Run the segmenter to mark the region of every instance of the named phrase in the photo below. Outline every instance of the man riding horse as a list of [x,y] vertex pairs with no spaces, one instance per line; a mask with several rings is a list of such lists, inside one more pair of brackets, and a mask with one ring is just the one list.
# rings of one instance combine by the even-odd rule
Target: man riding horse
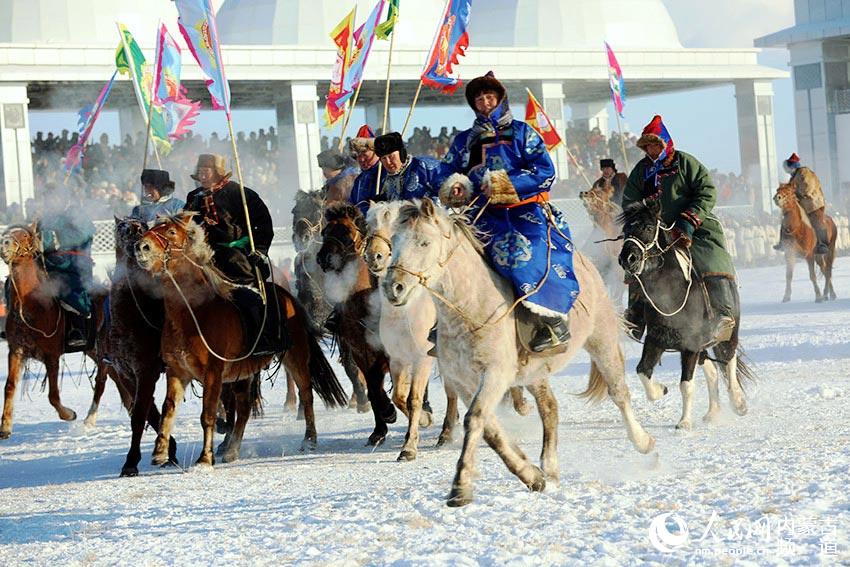
[[168,171],[152,169],[144,169],[141,174],[142,192],[142,203],[134,207],[129,217],[138,219],[150,224],[159,216],[170,216],[182,211],[185,205],[181,200],[174,197],[175,183],[171,181]]
[[358,170],[353,165],[351,160],[334,147],[324,151],[317,155],[317,161],[326,181],[322,188],[322,196],[326,202],[345,201],[349,199],[355,180],[359,174]]
[[[726,241],[721,224],[712,214],[717,198],[717,191],[707,169],[694,157],[677,149],[660,116],[656,116],[644,129],[636,145],[647,154],[632,170],[623,197],[622,206],[625,211],[629,205],[642,200],[660,200],[663,222],[672,226],[672,236],[676,246],[690,251],[693,267],[704,282],[714,314],[715,325],[713,335],[715,343],[727,340],[735,325],[735,307],[738,301],[733,262],[725,247]],[[631,327],[630,334],[639,341],[645,329],[643,295],[638,283],[632,280],[629,284],[629,304],[624,316]]]
[[375,152],[375,134],[368,125],[363,125],[358,131],[356,137],[349,141],[349,148],[352,156],[357,162],[361,171],[355,180],[349,199],[351,203],[358,207],[365,216],[369,206],[369,202],[375,199],[379,188],[377,177],[380,168],[381,185],[386,177],[386,169],[379,167],[379,158]]
[[[829,251],[829,226],[825,212],[825,199],[819,178],[811,169],[802,165],[800,157],[794,152],[783,164],[784,169],[790,176],[789,183],[793,185],[800,204],[804,210],[815,232],[817,240],[815,255],[826,255]],[[773,247],[777,250],[783,249],[784,245],[781,241]]]
[[549,204],[549,192],[555,178],[555,168],[540,136],[525,123],[513,119],[505,87],[491,73],[471,80],[466,89],[466,100],[476,115],[473,127],[457,135],[443,161],[443,173],[446,179],[441,188],[441,200],[452,207],[473,201],[472,214],[479,229],[490,237],[485,246],[493,268],[512,282],[516,294],[523,298],[522,305],[537,317],[539,321],[529,345],[535,353],[566,344],[570,336],[567,316],[579,293],[579,285],[572,267],[573,246],[567,225],[560,212]]
[[[269,275],[268,253],[273,237],[272,221],[268,208],[259,195],[248,187],[244,189],[255,249],[251,250],[248,232],[248,225],[239,184],[231,180],[231,172],[225,171],[225,158],[219,155],[201,154],[198,159],[195,173],[191,177],[202,185],[187,195],[186,210],[199,213],[196,220],[205,230],[208,243],[214,249],[213,263],[228,279],[237,284],[258,287],[256,272],[258,268],[264,281]],[[245,288],[235,288],[233,298],[248,316],[251,336],[263,330],[265,308],[258,294],[252,292],[244,293]],[[278,352],[279,348],[267,332],[262,332],[254,352],[257,355]]]

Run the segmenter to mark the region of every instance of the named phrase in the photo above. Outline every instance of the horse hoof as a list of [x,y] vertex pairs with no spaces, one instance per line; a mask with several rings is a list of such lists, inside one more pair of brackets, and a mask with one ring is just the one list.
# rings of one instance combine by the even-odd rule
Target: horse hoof
[[704,423],[714,424],[719,421],[719,412],[715,410],[716,411],[710,411],[704,415],[702,419]]
[[317,449],[317,442],[314,440],[306,439],[302,441],[300,448],[301,452],[308,451],[313,451]]
[[543,471],[539,467],[532,465],[533,471],[533,475],[531,481],[527,485],[529,489],[533,492],[541,492],[545,490],[546,484],[546,476]]
[[473,502],[473,492],[471,487],[463,487],[453,486],[446,504],[450,507],[463,507]]
[[822,303],[824,300],[825,299],[821,297],[817,297],[815,301],[817,303]]
[[397,419],[397,412],[394,406],[391,409],[391,413],[388,412],[386,415],[382,416],[383,420],[386,424],[392,424],[396,423]]
[[420,416],[419,423],[420,428],[426,428],[430,427],[433,423],[433,414],[430,412],[422,412]]
[[285,403],[284,408],[284,412],[287,413],[292,413],[296,411],[297,409],[297,404],[293,403]]
[[88,428],[94,428],[96,425],[97,419],[96,415],[89,415],[84,421],[84,426]]
[[645,434],[645,437],[642,441],[636,442],[634,444],[637,451],[642,454],[647,454],[652,451],[655,447],[656,441],[654,437],[648,434]]
[[138,476],[139,472],[137,466],[124,466],[121,471],[120,477],[134,477]]
[[676,430],[685,431],[689,431],[692,429],[692,425],[690,421],[688,420],[681,420],[675,427]]
[[790,298],[791,297],[787,296],[782,299],[782,303],[785,303],[790,302]]
[[163,467],[168,465],[170,462],[167,456],[163,455],[156,454],[152,456],[151,463],[152,466],[159,466]]
[[305,419],[304,412],[303,408],[299,408],[296,418],[296,421],[304,421]]
[[206,455],[202,454],[195,463],[196,467],[199,467],[212,469],[214,466],[215,460],[214,456],[210,454]]
[[230,432],[231,432],[232,428],[227,422],[226,420],[221,418],[217,418],[215,424],[216,433],[220,435],[225,435]]
[[739,416],[745,416],[748,412],[748,408],[745,402],[738,405],[737,404],[734,408],[735,413]]
[[414,450],[407,449],[402,450],[397,459],[398,462],[406,462],[415,460],[417,454]]
[[239,459],[239,453],[235,451],[227,451],[222,456],[222,463],[228,463],[236,461]]
[[374,433],[369,436],[366,446],[373,447],[377,447],[383,444],[386,438],[386,433]]
[[523,399],[523,401],[519,403],[514,405],[514,408],[517,413],[522,416],[527,416],[531,411],[531,405],[529,404]]
[[371,411],[371,404],[367,402],[365,403],[358,403],[357,406],[357,413],[367,413]]
[[0,431],[0,440],[2,440],[9,439],[11,436],[11,431]]
[[436,447],[442,447],[444,446],[452,443],[453,439],[451,434],[445,435],[441,434],[438,438],[436,445]]
[[65,412],[61,412],[59,416],[62,421],[75,421],[77,418],[77,413],[74,411],[69,409]]

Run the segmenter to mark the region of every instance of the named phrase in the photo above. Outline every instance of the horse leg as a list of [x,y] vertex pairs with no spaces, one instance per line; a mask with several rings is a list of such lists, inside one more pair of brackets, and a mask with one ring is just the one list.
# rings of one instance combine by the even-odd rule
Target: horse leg
[[746,415],[748,410],[744,393],[737,376],[737,364],[738,360],[736,353],[726,364],[725,375],[727,379],[727,383],[728,393],[734,409],[735,413],[740,416]]
[[284,357],[284,365],[288,375],[292,377],[298,389],[298,394],[300,401],[300,405],[303,409],[305,424],[305,436],[301,445],[301,450],[314,450],[317,445],[317,434],[313,404],[313,395],[309,365],[309,351],[305,344],[304,347],[299,349],[294,348],[287,351]]
[[784,295],[782,301],[784,303],[789,302],[791,298],[792,288],[791,290],[794,268],[796,261],[796,255],[791,246],[787,246],[785,251],[786,273],[786,286]]
[[296,391],[297,387],[294,380],[288,371],[286,371],[286,378],[287,388],[286,397],[284,405],[284,412],[295,412],[298,408],[298,403]]
[[444,380],[444,389],[446,394],[447,402],[446,411],[442,428],[436,446],[440,447],[453,441],[453,434],[454,428],[459,420],[458,405],[458,396],[456,391]]
[[97,372],[95,377],[95,381],[92,401],[86,417],[83,424],[88,427],[93,427],[96,425],[97,417],[97,413],[100,401],[104,392],[107,378],[107,369],[105,364],[99,363],[97,366]]
[[412,385],[412,375],[410,365],[404,364],[398,364],[390,361],[390,373],[393,385],[392,401],[394,406],[400,410],[406,418],[410,419],[410,414],[408,410],[408,400]]
[[15,393],[20,379],[24,358],[23,353],[18,349],[10,349],[8,355],[8,374],[5,386],[5,392],[2,422],[0,425],[0,439],[8,439],[11,435]]
[[[129,410],[131,425],[131,445],[120,474],[121,477],[134,477],[138,475],[138,465],[141,459],[140,445],[146,420],[151,418],[151,410],[154,406],[153,401],[155,386],[155,380],[141,380],[137,378],[134,399]],[[160,424],[157,420],[155,430],[159,430]]]
[[162,408],[161,423],[156,440],[152,457],[152,465],[164,465],[169,463],[169,442],[174,423],[176,416],[176,409],[183,399],[184,393],[188,382],[177,377],[166,375],[167,386],[166,395]]
[[717,369],[713,361],[709,360],[705,360],[702,365],[703,373],[706,379],[709,398],[709,407],[707,412],[703,417],[704,422],[712,423],[717,421],[720,410],[719,397],[719,389]]
[[426,425],[422,423],[426,415],[423,409],[424,398],[431,369],[431,356],[421,359],[412,367],[412,382],[407,399],[407,407],[409,414],[409,425],[404,445],[398,458],[399,461],[408,461],[413,460],[417,457],[419,438],[419,427],[427,427],[430,423]]
[[559,472],[557,451],[558,431],[558,408],[557,401],[550,387],[548,379],[543,379],[528,387],[535,399],[543,427],[543,445],[541,455],[541,466],[547,478],[557,483],[559,479]]
[[694,387],[693,380],[695,368],[699,357],[699,353],[686,351],[681,351],[681,374],[680,389],[683,405],[681,418],[675,429],[686,430],[692,429],[692,412]]
[[64,421],[74,421],[77,417],[76,412],[64,406],[61,402],[59,384],[58,380],[59,376],[59,356],[54,357],[50,356],[45,362],[48,381],[48,398],[50,403],[56,410],[60,419]]
[[251,399],[252,381],[260,378],[256,375],[246,380],[241,380],[232,384],[235,406],[235,421],[229,442],[225,450],[221,455],[224,463],[232,462],[239,459],[242,442],[246,426],[250,416],[251,410]]
[[525,398],[523,392],[523,386],[514,386],[510,388],[510,393],[514,409],[519,415],[524,416],[528,415],[531,411],[531,407]]
[[367,446],[378,446],[384,442],[388,431],[387,423],[394,423],[396,419],[396,413],[395,408],[384,390],[384,374],[382,361],[378,360],[365,373],[368,395],[371,405],[375,421],[375,427],[367,442]]
[[[216,455],[223,455],[227,450],[233,438],[233,431],[236,418],[236,408],[237,404],[236,395],[236,383],[227,383],[222,385],[219,405],[217,408],[217,418],[216,422],[218,432],[225,435],[224,439],[219,445],[216,450]],[[222,413],[224,417],[221,417]]]
[[652,373],[655,367],[660,362],[664,349],[653,343],[647,338],[643,348],[641,359],[637,367],[637,371],[640,379],[645,389],[648,401],[656,401],[668,393],[668,388],[664,385],[652,380]]
[[815,259],[813,254],[806,259],[808,264],[809,274],[810,279],[813,285],[816,297],[816,303],[821,303],[824,299],[817,281],[817,278],[815,268]]
[[367,381],[365,375],[357,365],[353,357],[346,351],[342,357],[342,361],[343,367],[352,384],[353,389],[349,407],[356,407],[358,413],[365,413],[371,410]]
[[204,378],[203,405],[200,421],[203,431],[204,440],[202,450],[195,464],[200,465],[214,466],[215,461],[213,445],[216,419],[218,407],[222,389],[221,368],[207,368]]

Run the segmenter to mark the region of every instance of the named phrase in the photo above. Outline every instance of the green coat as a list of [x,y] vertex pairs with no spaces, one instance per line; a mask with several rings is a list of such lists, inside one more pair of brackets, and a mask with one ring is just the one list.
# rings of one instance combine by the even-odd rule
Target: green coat
[[[692,237],[691,251],[695,269],[703,276],[722,276],[734,279],[735,273],[731,257],[726,249],[726,242],[721,223],[712,213],[717,199],[717,192],[708,170],[694,157],[686,153],[676,150],[674,157],[678,164],[678,173],[664,178],[661,183],[662,194],[660,198],[663,222],[669,225],[675,223]],[[644,170],[652,164],[649,158],[644,158],[633,168],[623,195],[622,204],[623,208],[647,196],[644,192]],[[695,228],[687,218],[698,219],[702,222]],[[688,213],[684,218],[681,213]]]

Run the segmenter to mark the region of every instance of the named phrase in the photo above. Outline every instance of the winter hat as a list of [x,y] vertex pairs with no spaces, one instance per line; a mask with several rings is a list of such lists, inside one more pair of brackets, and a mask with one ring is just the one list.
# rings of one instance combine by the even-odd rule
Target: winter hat
[[801,159],[796,153],[792,153],[792,155],[786,160],[783,163],[786,169],[793,171],[801,167]]
[[162,195],[173,193],[175,186],[174,182],[170,180],[170,176],[167,171],[154,169],[143,169],[141,176],[141,181],[142,185],[152,185],[158,189]]
[[640,138],[637,141],[636,146],[643,149],[650,144],[655,143],[661,144],[665,149],[659,157],[660,161],[674,152],[674,143],[672,138],[666,128],[660,115],[655,115],[651,122],[645,127]]
[[616,173],[616,166],[614,160],[609,158],[605,158],[600,160],[600,169],[602,169],[608,167],[612,168]]
[[377,137],[374,144],[376,153],[379,157],[383,157],[392,153],[395,151],[399,151],[402,162],[407,161],[407,153],[404,142],[399,132],[391,132]]
[[348,161],[339,150],[335,148],[326,150],[317,155],[318,166],[323,169],[328,169],[333,171],[345,169],[348,165]]
[[369,126],[364,124],[357,132],[356,137],[350,140],[349,144],[349,148],[352,153],[359,154],[368,150],[374,150],[375,135],[373,131]]
[[196,166],[195,173],[189,176],[194,180],[198,182],[197,170],[202,167],[208,167],[213,168],[217,175],[221,178],[230,177],[232,173],[226,171],[226,161],[224,156],[213,154],[200,154]]
[[500,102],[506,97],[506,90],[502,83],[496,79],[493,71],[489,71],[486,75],[478,77],[468,82],[465,92],[465,96],[469,106],[475,111],[475,98],[484,92],[492,92],[496,93]]

